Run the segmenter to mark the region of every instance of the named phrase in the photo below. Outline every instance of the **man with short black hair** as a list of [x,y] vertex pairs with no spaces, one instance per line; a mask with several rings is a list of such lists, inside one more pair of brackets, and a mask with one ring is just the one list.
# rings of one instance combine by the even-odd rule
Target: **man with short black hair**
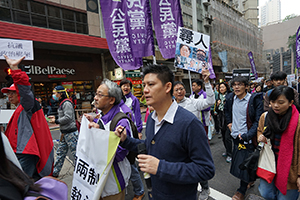
[[[207,98],[207,94],[206,93],[203,89],[203,81],[199,79],[196,79],[192,80],[192,86],[193,94],[189,97],[193,98],[198,99],[205,99]],[[208,108],[201,110],[197,116],[199,120],[203,123],[206,133],[207,135],[208,133],[208,127],[210,115],[210,107]]]
[[[182,82],[178,81],[175,82],[173,87],[174,91],[173,93],[177,102],[179,106],[181,106],[191,112],[199,119],[199,114],[203,109],[210,108],[210,106],[214,105],[215,101],[215,95],[212,89],[212,87],[209,81],[210,72],[207,69],[208,73],[207,72],[206,74],[204,70],[205,75],[203,78],[205,85],[205,86],[207,93],[207,98],[205,99],[198,98],[200,99],[189,98],[185,97],[186,92],[185,87],[185,86]],[[200,181],[201,189],[199,197],[199,200],[207,200],[209,196],[210,192],[208,181],[202,181],[201,183]]]
[[263,92],[265,93],[270,90],[274,88],[273,84],[271,79],[267,79],[266,82],[266,86],[267,87],[263,88]]
[[176,199],[197,199],[197,186],[198,182],[211,179],[214,175],[215,170],[210,150],[204,128],[195,115],[181,107],[172,99],[174,78],[172,71],[167,66],[149,65],[143,68],[144,78],[144,93],[147,104],[153,107],[155,111],[149,115],[146,126],[146,141],[128,137],[125,130],[122,134],[122,126],[117,127],[115,132],[121,139],[121,145],[129,150],[137,152],[137,145],[141,143],[145,144],[148,155],[142,154],[138,155],[138,160],[141,171],[151,174],[152,188],[153,199],[173,200]]
[[244,160],[240,158],[247,158],[249,154],[254,151],[254,147],[252,139],[256,135],[257,131],[258,123],[260,116],[263,112],[263,105],[262,101],[263,97],[262,93],[253,93],[252,95],[248,93],[248,79],[245,77],[239,76],[232,79],[232,85],[234,92],[226,95],[226,102],[224,106],[224,111],[227,125],[231,132],[231,136],[233,137],[234,145],[230,173],[236,177],[240,179],[240,186],[235,194],[231,199],[238,200],[243,200],[248,187],[253,185],[252,181],[256,181],[250,179],[247,170],[240,170],[239,166]]
[[[287,75],[285,72],[281,71],[277,71],[272,74],[270,78],[271,78],[274,88],[280,86],[280,85],[284,85],[285,81],[286,81]],[[264,98],[264,110],[267,111],[269,110],[269,106],[270,102],[269,101],[269,97],[273,89],[271,89],[267,91]],[[298,106],[299,104],[299,95],[296,89],[294,89],[294,96],[295,102]]]

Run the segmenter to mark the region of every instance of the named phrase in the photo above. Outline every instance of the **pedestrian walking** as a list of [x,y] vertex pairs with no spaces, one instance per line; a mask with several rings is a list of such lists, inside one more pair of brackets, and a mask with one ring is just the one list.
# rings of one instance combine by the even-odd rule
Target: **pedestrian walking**
[[63,86],[59,85],[54,88],[52,97],[54,100],[59,102],[59,106],[57,111],[59,115],[55,116],[48,116],[50,123],[54,123],[60,125],[61,136],[59,141],[59,145],[56,154],[56,160],[54,166],[53,176],[58,177],[64,163],[65,158],[69,149],[74,157],[76,157],[76,149],[78,138],[78,132],[75,119],[75,115],[73,103],[70,100],[68,94],[66,90]]
[[300,187],[299,167],[300,165],[300,134],[299,111],[294,104],[294,91],[292,88],[285,86],[277,86],[271,93],[269,97],[271,108],[260,117],[257,135],[258,142],[267,142],[267,139],[270,139],[272,145],[272,149],[275,155],[276,167],[276,173],[275,177],[271,183],[268,183],[265,179],[260,179],[259,190],[260,194],[267,200],[297,200],[299,195]]

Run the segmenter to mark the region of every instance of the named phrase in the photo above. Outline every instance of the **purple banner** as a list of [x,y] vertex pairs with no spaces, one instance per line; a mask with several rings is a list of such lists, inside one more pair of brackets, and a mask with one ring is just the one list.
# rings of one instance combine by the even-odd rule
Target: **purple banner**
[[300,66],[300,25],[299,27],[296,34],[296,57],[297,67],[299,70]]
[[152,14],[155,31],[156,37],[160,51],[162,55],[165,59],[174,58],[175,54],[178,27],[183,25],[181,13],[180,0],[151,0]]
[[216,77],[213,67],[212,59],[211,52],[211,48],[209,44],[209,48],[208,61],[208,65],[209,71],[211,75],[210,74],[210,79],[215,79]]
[[116,63],[125,70],[132,70],[140,68],[143,65],[142,58],[147,56],[154,55],[154,44],[152,27],[151,20],[149,0],[124,0],[120,1],[106,0],[100,0],[101,8],[103,19],[107,42],[109,47],[110,52]]
[[250,51],[248,54],[248,56],[249,58],[252,71],[253,74],[255,75],[255,79],[258,79],[258,75],[256,69],[253,56],[252,52]]

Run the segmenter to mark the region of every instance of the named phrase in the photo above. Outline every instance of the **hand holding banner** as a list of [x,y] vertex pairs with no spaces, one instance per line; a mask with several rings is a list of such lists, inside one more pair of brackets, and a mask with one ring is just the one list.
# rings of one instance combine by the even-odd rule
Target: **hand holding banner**
[[[73,183],[71,193],[71,199],[76,199],[80,196],[84,197],[88,199],[100,199],[101,194],[104,187],[111,168],[120,139],[113,132],[107,131],[100,129],[88,129],[88,124],[89,122],[86,117],[83,117],[78,140],[76,153],[74,173],[73,176]],[[101,152],[100,154],[97,152]]]

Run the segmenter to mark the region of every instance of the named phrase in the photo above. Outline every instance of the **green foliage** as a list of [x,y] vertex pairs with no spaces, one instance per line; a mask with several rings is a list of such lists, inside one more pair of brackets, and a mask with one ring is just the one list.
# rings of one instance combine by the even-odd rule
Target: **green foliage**
[[289,36],[287,44],[289,48],[290,48],[294,49],[296,44],[296,32],[294,35],[290,36]]
[[298,16],[294,14],[290,14],[292,15],[288,15],[281,21],[283,22],[287,21],[296,17]]

